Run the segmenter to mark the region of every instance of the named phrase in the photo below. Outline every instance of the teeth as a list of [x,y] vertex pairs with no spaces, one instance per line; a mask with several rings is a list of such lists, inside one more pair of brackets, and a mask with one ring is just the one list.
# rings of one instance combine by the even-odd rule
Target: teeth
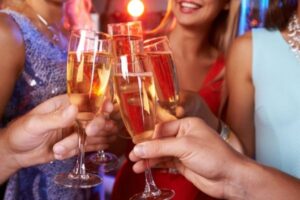
[[182,2],[180,3],[181,7],[195,9],[200,8],[200,6],[191,2]]

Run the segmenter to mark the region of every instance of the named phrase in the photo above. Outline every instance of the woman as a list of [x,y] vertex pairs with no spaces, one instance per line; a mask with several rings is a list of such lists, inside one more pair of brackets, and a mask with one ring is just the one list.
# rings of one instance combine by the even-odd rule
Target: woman
[[300,177],[299,141],[300,107],[300,91],[299,93],[300,81],[299,77],[300,71],[300,64],[299,59],[300,53],[299,37],[300,25],[299,21],[300,13],[300,9],[299,0],[288,1],[280,0],[272,0],[266,16],[265,28],[261,29],[255,29],[251,32],[239,38],[234,42],[229,54],[226,79],[229,97],[228,104],[227,120],[233,130],[237,133],[243,144],[248,155],[256,158],[257,161],[263,164],[274,167],[293,176]]
[[[180,116],[195,116],[202,117],[207,114],[212,127],[218,129],[219,123],[218,119],[214,117],[206,106],[201,106],[202,101],[200,95],[217,117],[220,109],[224,67],[224,56],[227,42],[232,36],[231,28],[233,19],[235,19],[236,6],[240,1],[218,0],[207,0],[201,1],[197,0],[189,1],[183,1],[173,0],[168,2],[173,6],[169,5],[176,20],[175,27],[169,32],[167,32],[170,42],[177,71],[179,81],[180,89],[184,91],[181,95],[181,103],[184,108],[184,113]],[[153,176],[159,188],[170,188],[175,190],[175,200],[190,199],[201,199],[208,198],[182,176],[167,169],[153,169]],[[134,194],[143,190],[144,184],[144,176],[141,174],[137,175],[132,172],[132,163],[127,160],[117,175],[112,197],[113,200],[128,199]],[[166,27],[162,26],[164,31],[156,30],[155,34],[161,33],[165,34]],[[163,23],[169,25],[173,23],[168,20],[163,20]],[[228,8],[232,9],[230,14]],[[229,15],[231,20],[229,21]]]
[[[160,130],[162,135],[173,135],[178,133],[177,138],[166,139],[157,143],[157,141],[140,144],[131,155],[132,160],[137,160],[171,155],[179,157],[181,162],[175,163],[184,174],[200,188],[207,193],[220,198],[231,199],[299,199],[300,177],[299,160],[300,142],[299,138],[300,110],[300,94],[299,90],[300,84],[299,76],[300,72],[300,44],[299,40],[300,30],[300,0],[271,0],[265,23],[266,28],[256,29],[237,39],[233,44],[229,53],[226,79],[229,97],[228,104],[228,122],[239,136],[243,143],[247,154],[256,157],[258,163],[238,154],[230,149],[210,130],[204,127],[196,127],[204,123],[193,119],[185,119],[185,122],[179,121],[161,125],[166,131]],[[135,171],[143,171],[145,167],[139,162],[135,167]],[[191,148],[184,150],[187,139],[191,144]],[[201,130],[201,137],[195,139],[196,132]]]
[[[4,8],[0,14],[0,46],[6,50],[0,52],[1,61],[0,66],[0,116],[2,126],[5,126],[8,122],[25,113],[40,103],[49,98],[66,92],[66,83],[65,76],[68,36],[68,32],[63,25],[63,19],[64,15],[63,11],[66,0],[9,0],[4,2]],[[56,161],[52,163],[44,164],[21,169],[13,176],[10,179],[6,190],[5,199],[84,199],[89,197],[90,190],[68,189],[55,185],[52,179],[56,174],[70,170],[74,165],[74,158],[66,161]],[[101,141],[99,137],[97,144]]]

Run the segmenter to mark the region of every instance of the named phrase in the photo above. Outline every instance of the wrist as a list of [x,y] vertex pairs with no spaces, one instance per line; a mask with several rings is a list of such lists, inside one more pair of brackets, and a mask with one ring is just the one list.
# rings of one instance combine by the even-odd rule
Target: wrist
[[11,149],[9,143],[8,144],[7,134],[5,133],[6,129],[1,129],[0,132],[0,146],[1,146],[0,150],[1,160],[3,164],[0,165],[0,170],[3,175],[4,176],[0,176],[0,183],[4,182],[7,179],[14,173],[20,169],[20,168],[17,162],[16,163],[16,158],[15,154]]
[[255,194],[255,187],[259,186],[263,188],[264,186],[259,184],[261,183],[256,180],[260,180],[261,179],[257,176],[260,176],[261,166],[260,166],[252,160],[249,158],[240,155],[241,158],[238,163],[234,164],[235,166],[236,167],[231,170],[232,171],[232,175],[229,179],[229,184],[227,184],[226,193],[225,192],[226,199],[235,200],[241,200],[239,199],[247,200],[254,199],[253,194]]

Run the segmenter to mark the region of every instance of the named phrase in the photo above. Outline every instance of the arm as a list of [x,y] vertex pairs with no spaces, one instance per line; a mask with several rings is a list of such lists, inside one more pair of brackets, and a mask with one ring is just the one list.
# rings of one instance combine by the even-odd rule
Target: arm
[[5,108],[12,94],[15,83],[23,67],[25,60],[25,49],[23,41],[22,35],[17,25],[12,18],[5,14],[0,14],[0,49],[1,47],[0,56],[1,59],[0,66],[0,119],[2,118]]
[[[269,167],[263,166],[253,161],[254,160],[247,159],[244,165],[240,166],[240,170],[236,172],[232,179],[234,183],[244,189],[244,197],[241,199],[258,200],[266,200],[264,199],[281,200],[283,199],[288,200],[294,200],[299,199],[300,193],[300,180],[294,177],[290,176],[275,169]],[[234,194],[234,189],[231,189],[233,192]],[[238,187],[235,189],[239,189]]]
[[250,156],[254,156],[255,148],[254,115],[254,88],[252,82],[252,75],[251,71],[252,65],[252,41],[251,34],[247,34],[239,38],[234,41],[230,49],[227,60],[225,80],[227,91],[228,89],[228,104],[226,116],[226,121],[229,125],[232,130],[237,134],[237,136],[241,141],[245,151],[246,155]]
[[[141,172],[145,170],[146,165],[144,160],[149,159],[150,164],[155,165],[161,157],[168,166],[174,167],[198,188],[209,195],[218,198],[234,200],[264,200],[266,199],[279,200],[285,199],[290,200],[295,200],[299,198],[300,192],[300,181],[297,179],[271,168],[259,165],[249,158],[238,153],[222,140],[216,132],[210,128],[202,121],[196,118],[186,118],[181,120],[160,124],[155,131],[157,139],[136,145],[130,155],[130,159],[138,162],[133,166],[134,172]],[[168,160],[163,157],[169,157],[171,156],[175,157],[179,160]]]

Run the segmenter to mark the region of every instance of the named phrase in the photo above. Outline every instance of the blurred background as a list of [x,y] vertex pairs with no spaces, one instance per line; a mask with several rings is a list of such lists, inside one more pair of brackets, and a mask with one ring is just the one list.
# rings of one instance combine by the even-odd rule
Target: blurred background
[[[141,20],[143,24],[144,30],[150,30],[154,28],[159,25],[165,14],[168,3],[168,0],[93,0],[93,6],[92,15],[97,25],[99,30],[106,31],[106,26],[108,23],[127,22],[125,21]],[[269,0],[241,0],[239,22],[238,35],[242,34],[247,31],[254,27],[259,27],[263,25],[264,15],[269,3]],[[131,3],[133,14],[128,11],[128,7]],[[131,16],[136,13],[140,13],[140,16]]]
[[[151,30],[158,26],[165,15],[168,4],[168,0],[92,0],[93,5],[91,13],[92,18],[95,23],[96,27],[95,28],[102,31],[106,31],[107,24],[112,23],[124,22],[138,20],[142,21],[143,26],[144,30]],[[238,27],[236,35],[240,35],[250,30],[255,27],[259,27],[263,26],[264,15],[267,8],[269,4],[269,0],[240,0],[240,7],[238,21]],[[95,188],[95,190],[99,190],[100,198],[102,199],[109,199],[109,195],[111,191],[114,180],[114,174],[105,177],[104,185],[100,186],[100,188]],[[0,199],[2,199],[5,188],[5,184],[0,187]],[[1,7],[1,0],[0,1],[0,9]]]

